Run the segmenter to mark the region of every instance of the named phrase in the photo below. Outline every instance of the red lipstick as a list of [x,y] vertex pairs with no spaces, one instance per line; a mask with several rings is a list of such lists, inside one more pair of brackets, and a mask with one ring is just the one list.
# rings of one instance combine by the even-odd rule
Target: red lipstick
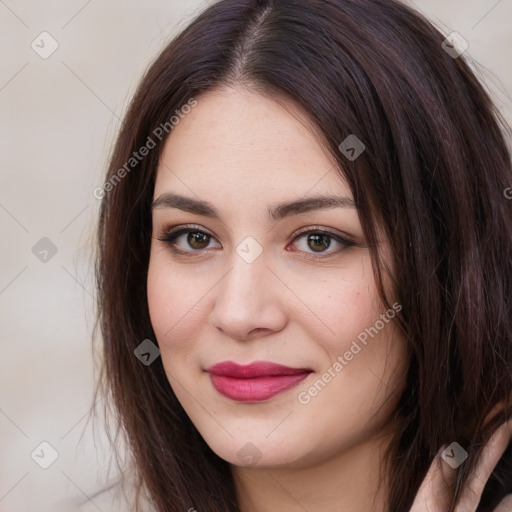
[[309,375],[312,370],[305,368],[293,368],[265,361],[257,361],[247,365],[240,365],[231,361],[226,361],[214,365],[206,370],[210,375],[211,381],[216,390],[222,395],[235,401],[256,402],[266,400],[293,387]]

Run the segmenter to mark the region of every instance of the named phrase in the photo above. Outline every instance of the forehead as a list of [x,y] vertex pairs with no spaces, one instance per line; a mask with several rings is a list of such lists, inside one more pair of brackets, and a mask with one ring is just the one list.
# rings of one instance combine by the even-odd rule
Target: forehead
[[279,198],[305,194],[309,191],[350,193],[339,172],[338,165],[322,145],[305,113],[290,101],[282,98],[274,99],[240,88],[223,88],[206,92],[197,98],[197,105],[175,125],[167,140],[159,162],[155,191],[155,196],[170,189],[210,195],[235,188],[242,194],[247,191],[254,195],[265,195],[274,194]]

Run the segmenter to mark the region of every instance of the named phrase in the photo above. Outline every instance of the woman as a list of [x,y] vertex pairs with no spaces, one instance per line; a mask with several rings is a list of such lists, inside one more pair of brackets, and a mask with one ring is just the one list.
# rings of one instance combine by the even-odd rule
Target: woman
[[512,451],[510,447],[512,374],[512,205],[504,193],[511,185],[511,162],[494,107],[453,43],[410,9],[391,0],[221,0],[207,9],[164,49],[143,78],[123,123],[103,188],[99,230],[98,288],[104,355],[101,389],[112,401],[118,424],[126,438],[137,481],[136,504],[146,495],[153,511],[337,511],[512,510]]

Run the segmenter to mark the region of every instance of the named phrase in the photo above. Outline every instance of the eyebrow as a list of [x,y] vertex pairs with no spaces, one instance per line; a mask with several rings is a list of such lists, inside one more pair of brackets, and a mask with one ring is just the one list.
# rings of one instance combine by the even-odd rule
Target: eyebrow
[[[270,206],[268,210],[268,214],[271,220],[276,221],[280,220],[288,216],[295,215],[319,209],[328,209],[341,207],[350,208],[357,208],[356,204],[351,198],[332,195],[316,195],[318,196],[308,197],[288,202],[277,203]],[[206,201],[199,200],[172,193],[164,193],[152,202],[152,210],[166,207],[169,208],[176,208],[191,213],[219,219],[220,215],[216,208]]]

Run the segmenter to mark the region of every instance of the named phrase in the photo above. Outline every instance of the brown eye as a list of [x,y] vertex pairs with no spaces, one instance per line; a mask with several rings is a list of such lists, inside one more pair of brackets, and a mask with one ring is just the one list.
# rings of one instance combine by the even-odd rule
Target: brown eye
[[304,231],[296,236],[293,243],[296,251],[303,253],[304,257],[309,259],[314,258],[318,259],[323,258],[332,257],[342,253],[347,248],[355,245],[355,243],[345,239],[339,235],[322,229],[309,229],[308,231]]
[[192,226],[190,227],[183,227],[179,229],[172,228],[166,231],[157,239],[166,243],[173,252],[184,254],[187,253],[192,254],[196,252],[198,253],[205,249],[215,249],[222,248],[221,246],[212,235],[196,228],[194,230]]
[[197,231],[198,232],[189,232],[187,238],[187,242],[191,248],[196,249],[203,249],[207,247],[211,238],[208,234]]
[[307,243],[310,248],[315,252],[321,252],[329,248],[331,241],[330,237],[328,235],[321,233],[311,234],[308,236]]

